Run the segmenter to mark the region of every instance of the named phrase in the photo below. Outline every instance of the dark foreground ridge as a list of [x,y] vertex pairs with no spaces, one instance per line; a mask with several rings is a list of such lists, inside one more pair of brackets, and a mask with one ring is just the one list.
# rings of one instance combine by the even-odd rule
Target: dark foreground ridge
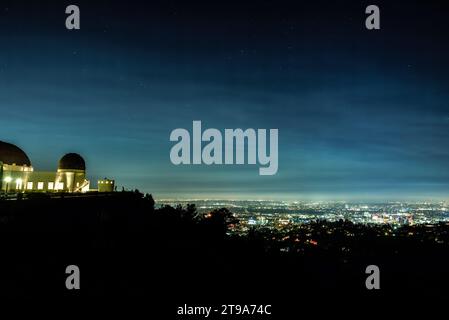
[[[449,272],[449,225],[441,224],[430,229],[425,226],[405,227],[394,236],[384,234],[382,227],[373,228],[342,221],[335,223],[319,222],[282,234],[262,229],[251,231],[245,236],[233,236],[228,230],[238,222],[227,209],[216,210],[205,216],[199,216],[194,205],[174,208],[167,206],[155,210],[152,196],[132,191],[79,197],[48,198],[38,195],[27,200],[0,201],[0,241],[2,248],[0,271],[0,295],[15,296],[82,296],[141,297],[155,295],[162,301],[171,301],[175,304],[208,302],[213,303],[273,303],[274,300],[293,301],[345,297],[375,297],[414,295],[447,296]],[[370,291],[365,288],[365,267],[371,264],[379,265],[381,272],[381,291]],[[72,264],[79,266],[81,273],[81,290],[67,290],[65,286],[65,267]]]

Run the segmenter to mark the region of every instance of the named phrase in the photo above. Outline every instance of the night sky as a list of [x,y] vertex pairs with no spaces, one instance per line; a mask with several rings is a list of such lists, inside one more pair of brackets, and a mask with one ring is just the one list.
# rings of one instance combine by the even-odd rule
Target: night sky
[[[2,1],[0,8],[0,140],[17,144],[27,152],[36,170],[56,170],[58,158],[68,152],[79,152],[87,161],[88,175],[93,182],[102,177],[115,178],[118,185],[151,193],[156,197],[205,198],[304,199],[449,199],[449,6],[442,1],[397,1],[393,3],[356,1],[255,1],[222,2],[218,1],[146,1],[88,1],[47,1],[44,5]],[[177,127],[191,130],[193,120],[201,120],[204,128],[279,128],[279,172],[273,176],[258,176],[258,166],[174,166],[170,161],[170,132]],[[78,4],[81,11],[81,31],[65,30],[65,7],[70,4]],[[381,30],[371,32],[365,28],[365,7],[376,3],[381,9]]]

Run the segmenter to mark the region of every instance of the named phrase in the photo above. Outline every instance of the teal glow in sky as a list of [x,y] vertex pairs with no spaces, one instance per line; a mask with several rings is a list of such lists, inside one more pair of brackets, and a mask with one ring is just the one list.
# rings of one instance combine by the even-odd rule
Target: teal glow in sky
[[[67,31],[64,27],[66,4],[31,5],[16,2],[0,6],[0,140],[14,143],[26,150],[36,170],[55,170],[59,157],[68,152],[78,152],[86,158],[88,174],[93,182],[106,176],[115,178],[119,187],[136,188],[159,197],[300,199],[305,198],[333,199],[372,198],[448,198],[449,182],[449,63],[448,26],[443,2],[408,2],[405,8],[400,3],[384,4],[381,0],[382,27],[380,31],[367,31],[364,27],[364,4],[338,5],[318,1],[307,5],[294,2],[271,2],[239,4],[193,3],[174,2],[170,4],[133,2],[96,5],[81,1],[81,31]],[[276,176],[259,176],[257,166],[174,166],[170,161],[170,132],[176,128],[191,128],[193,120],[201,120],[204,126],[222,130],[226,128],[279,128],[279,170]]]

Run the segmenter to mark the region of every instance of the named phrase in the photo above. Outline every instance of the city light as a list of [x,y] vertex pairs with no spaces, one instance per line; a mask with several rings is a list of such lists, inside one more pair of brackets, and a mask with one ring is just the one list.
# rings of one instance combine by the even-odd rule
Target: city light
[[[232,208],[233,215],[241,222],[232,228],[231,233],[244,235],[250,230],[257,228],[282,231],[286,231],[323,220],[329,223],[337,223],[341,221],[349,221],[356,224],[377,227],[385,227],[392,236],[401,226],[426,225],[435,225],[441,223],[449,223],[448,202],[442,201],[415,201],[405,202],[391,201],[376,203],[364,203],[337,201],[330,201],[316,202],[304,201],[246,200],[181,200],[162,200],[160,204],[170,205],[196,203],[199,213],[206,215],[216,209],[227,207]],[[349,237],[355,236],[352,232],[345,235]]]
[[12,180],[12,178],[10,177],[5,177],[4,181],[7,183],[10,183]]

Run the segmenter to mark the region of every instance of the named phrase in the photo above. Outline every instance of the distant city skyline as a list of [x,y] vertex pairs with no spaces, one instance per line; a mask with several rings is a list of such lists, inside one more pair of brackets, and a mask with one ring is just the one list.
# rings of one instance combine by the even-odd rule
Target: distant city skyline
[[[296,201],[292,202],[286,201],[216,200],[198,200],[194,202],[199,214],[205,214],[224,207],[229,208],[240,221],[239,231],[245,233],[249,230],[248,227],[281,227],[302,224],[307,224],[319,220],[325,220],[329,222],[344,220],[359,224],[369,224],[399,226],[415,224],[419,225],[449,223],[449,202],[419,202],[415,201],[409,202],[405,201],[399,202],[377,202],[369,203],[361,202],[353,203],[341,201]],[[182,205],[186,207],[189,201],[173,200],[175,201],[160,201],[159,206],[167,205],[172,206]]]
[[[0,127],[0,140],[15,144],[27,151],[35,166],[47,171],[55,171],[59,155],[73,152],[84,155],[93,182],[113,175],[119,188],[136,189],[153,194],[155,198],[371,200],[449,199],[449,51],[447,15],[448,5],[441,1],[376,2],[381,11],[381,30],[366,31],[364,20],[366,3],[331,3],[321,0],[306,4],[289,1],[212,3],[204,1],[183,2],[137,1],[96,4],[78,0],[81,13],[81,30],[65,30],[65,4],[50,1],[44,5],[22,1],[0,5]],[[208,128],[279,128],[279,161],[277,175],[259,176],[255,166],[174,166],[170,160],[170,132],[176,128],[189,128],[198,119]]]

